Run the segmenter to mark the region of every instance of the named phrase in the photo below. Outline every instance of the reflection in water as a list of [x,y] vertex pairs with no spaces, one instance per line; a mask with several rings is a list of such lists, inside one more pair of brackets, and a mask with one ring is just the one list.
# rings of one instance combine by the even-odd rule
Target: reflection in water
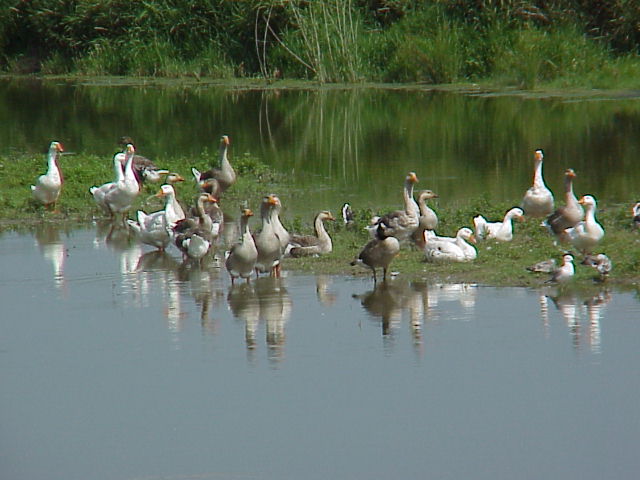
[[54,279],[54,284],[57,289],[65,290],[64,265],[65,260],[68,255],[67,249],[60,238],[60,228],[54,224],[49,224],[45,223],[37,226],[34,233],[36,243],[40,251],[44,258],[51,262],[53,267]]
[[[611,292],[606,288],[599,291],[594,295],[581,295],[573,289],[555,288],[544,290],[545,297],[549,298],[560,313],[571,336],[574,349],[580,349],[586,340],[592,353],[601,353],[601,321],[603,309],[611,300]],[[542,317],[546,335],[548,335],[548,313],[541,308]],[[584,325],[585,320],[588,324]]]
[[318,301],[324,306],[331,306],[335,304],[337,299],[337,293],[331,289],[332,281],[332,277],[325,275],[320,274],[316,276],[316,293]]

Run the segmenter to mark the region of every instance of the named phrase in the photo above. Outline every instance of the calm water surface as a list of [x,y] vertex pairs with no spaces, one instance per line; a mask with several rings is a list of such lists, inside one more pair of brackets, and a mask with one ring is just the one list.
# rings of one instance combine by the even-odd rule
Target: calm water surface
[[265,278],[232,289],[225,270],[214,267],[202,270],[181,267],[175,251],[163,257],[137,245],[129,246],[103,225],[65,231],[42,226],[28,233],[5,232],[0,238],[0,332],[0,477],[13,480],[68,479],[278,479],[499,478],[636,479],[639,470],[640,418],[636,404],[640,391],[640,305],[636,294],[597,289],[588,293],[407,282],[401,275],[375,289],[368,275],[321,277],[288,273],[280,280]]

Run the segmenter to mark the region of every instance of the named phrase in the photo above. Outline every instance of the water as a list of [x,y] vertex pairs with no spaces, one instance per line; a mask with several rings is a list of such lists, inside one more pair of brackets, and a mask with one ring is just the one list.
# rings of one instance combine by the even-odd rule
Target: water
[[310,276],[288,273],[280,280],[267,278],[232,288],[225,271],[214,266],[203,270],[181,268],[175,251],[163,257],[135,244],[131,245],[101,225],[63,231],[43,224],[31,233],[5,232],[0,238],[0,331],[0,474],[11,480],[69,479],[372,478],[565,478],[569,479],[636,478],[640,465],[636,452],[640,434],[637,400],[640,388],[638,347],[640,306],[637,295],[600,288],[559,291],[408,282],[401,275],[375,289],[369,275]]

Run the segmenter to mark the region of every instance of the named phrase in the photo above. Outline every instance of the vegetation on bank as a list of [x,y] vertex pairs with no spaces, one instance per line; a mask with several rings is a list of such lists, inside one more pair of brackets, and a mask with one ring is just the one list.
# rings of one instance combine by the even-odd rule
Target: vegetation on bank
[[[0,191],[0,232],[8,230],[31,230],[44,223],[74,224],[85,225],[91,220],[103,218],[87,188],[112,180],[112,163],[100,157],[89,155],[64,155],[60,161],[65,180],[63,192],[58,205],[60,213],[49,212],[31,198],[29,186],[46,167],[44,155],[0,154],[0,176],[3,180],[3,187]],[[424,263],[422,253],[415,248],[404,248],[391,265],[391,270],[400,272],[403,278],[447,282],[470,282],[488,285],[539,286],[549,277],[528,273],[524,267],[548,258],[560,259],[565,247],[554,245],[553,240],[537,219],[530,219],[515,225],[514,241],[507,243],[484,242],[478,245],[478,259],[472,263],[437,265]],[[399,205],[376,205],[374,210],[369,207],[355,205],[356,223],[348,229],[341,221],[327,223],[327,229],[335,242],[332,254],[317,258],[286,259],[284,269],[313,273],[371,275],[366,270],[348,265],[369,238],[364,228],[373,214],[397,209]],[[640,280],[640,232],[633,230],[629,206],[599,205],[597,218],[607,231],[599,252],[606,252],[613,262],[614,268],[608,283],[614,285],[636,285]],[[257,212],[259,197],[264,193],[290,191],[297,188],[288,177],[275,172],[251,155],[233,158],[234,166],[239,174],[238,182],[226,192],[221,204],[227,215],[237,216],[238,206],[245,202]],[[504,211],[521,201],[491,203],[485,198],[477,198],[434,206],[440,219],[438,234],[452,237],[461,226],[472,226],[472,217],[480,212],[491,220],[502,218]],[[193,165],[201,166],[216,163],[216,153],[196,158],[169,158],[161,166],[185,175]],[[136,209],[154,211],[162,207],[160,201],[151,196],[159,190],[159,184],[145,186],[129,215],[133,218]],[[312,233],[312,219],[288,215],[284,223],[291,232]],[[598,274],[589,267],[577,265],[574,285],[591,286]],[[188,203],[196,194],[196,184],[188,178],[176,187],[180,199]],[[259,219],[251,222],[251,229],[259,229]],[[339,206],[327,206],[337,216]],[[576,254],[576,265],[581,260]]]
[[431,84],[481,82],[531,89],[541,85],[560,87],[632,88],[640,86],[640,8],[636,2],[615,0],[592,2],[581,0],[552,1],[490,0],[315,0],[256,0],[239,2],[224,0],[161,0],[157,2],[108,0],[0,0],[0,70],[22,73],[218,78],[306,79],[321,82],[422,82]]

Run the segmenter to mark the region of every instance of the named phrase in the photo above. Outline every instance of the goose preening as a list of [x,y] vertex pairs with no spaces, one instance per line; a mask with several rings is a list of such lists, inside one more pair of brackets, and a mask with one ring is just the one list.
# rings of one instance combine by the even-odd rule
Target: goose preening
[[[146,182],[157,183],[161,180],[163,174],[171,173],[167,170],[161,170],[149,159],[136,153],[133,157],[133,161],[132,166],[135,177],[139,184]],[[123,169],[126,163],[126,146],[130,143],[135,149],[135,144],[132,138],[128,136],[124,136],[120,138],[119,143],[125,152],[123,152],[116,154],[117,158],[122,162]]]
[[569,240],[575,248],[585,255],[590,253],[597,244],[601,241],[604,236],[604,229],[597,221],[595,217],[596,207],[596,201],[594,197],[590,195],[585,195],[579,200],[579,204],[585,207],[585,219],[566,231]]
[[358,265],[367,266],[372,272],[375,284],[377,281],[376,268],[383,268],[383,281],[386,281],[387,271],[391,262],[398,254],[400,250],[400,245],[399,241],[396,237],[388,235],[387,228],[384,223],[379,223],[376,229],[375,237],[368,242],[363,248],[356,259],[351,262],[352,266]]
[[640,202],[637,202],[632,208],[632,212],[633,220],[632,218],[633,226],[636,230],[640,228]]
[[523,199],[521,207],[527,217],[545,217],[552,213],[554,209],[554,198],[552,193],[545,185],[542,171],[544,154],[542,149],[537,149],[534,154],[534,169],[533,184],[526,192]]
[[512,220],[514,219],[522,221],[524,213],[520,208],[516,207],[509,210],[505,215],[502,222],[488,222],[481,214],[473,218],[476,239],[481,240],[493,239],[499,241],[511,241],[513,237],[513,229]]
[[562,241],[567,241],[568,239],[565,235],[565,230],[574,226],[584,218],[584,211],[582,207],[579,203],[573,191],[573,179],[577,176],[572,168],[565,170],[565,205],[556,209],[541,225],[545,226]]
[[435,231],[438,224],[438,219],[436,213],[426,204],[426,200],[435,198],[439,198],[437,194],[430,190],[422,190],[418,196],[418,203],[420,215],[418,227],[411,236],[415,244],[420,248],[424,248],[425,244],[425,231]]
[[115,181],[107,183],[99,187],[91,187],[90,192],[99,206],[112,217],[117,213],[126,215],[139,192],[139,184],[134,175],[132,164],[133,157],[135,150],[132,144],[128,144],[126,152],[126,163],[123,171],[121,163],[117,155],[114,158],[114,168],[116,176]]
[[255,266],[256,276],[260,273],[269,273],[275,276],[280,276],[280,261],[282,256],[283,250],[279,236],[276,232],[275,223],[275,219],[277,215],[276,209],[280,202],[277,196],[271,194],[262,198],[261,207],[261,212],[262,228],[260,232],[254,235],[254,239],[258,254]]
[[457,262],[465,262],[474,260],[477,256],[477,252],[474,246],[466,242],[476,243],[475,237],[471,229],[464,227],[459,229],[455,237],[440,237],[429,235],[425,232],[426,237],[424,250],[425,258],[428,262],[438,263]]
[[48,164],[48,168],[46,173],[38,177],[34,185],[30,187],[34,198],[43,204],[48,209],[55,211],[55,205],[60,195],[63,183],[63,176],[58,164],[60,153],[64,151],[62,144],[56,141],[52,141],[49,147],[47,160]]
[[573,256],[570,254],[564,254],[562,258],[563,262],[561,266],[553,272],[551,278],[544,283],[560,283],[565,282],[571,279],[574,275],[575,271],[573,263]]
[[395,237],[400,241],[408,240],[418,227],[419,223],[420,209],[413,196],[414,185],[418,182],[418,178],[415,172],[409,172],[405,179],[403,190],[404,210],[397,210],[389,213],[379,218],[376,223],[370,230],[371,233],[374,238],[378,235],[378,225],[383,224],[385,235]]
[[173,229],[176,247],[183,253],[183,261],[190,259],[201,262],[203,257],[208,253],[211,246],[211,218],[206,214],[204,204],[206,202],[216,202],[215,198],[206,193],[201,193],[196,200],[196,216],[183,219],[177,222]]
[[608,256],[602,253],[601,254],[591,255],[586,255],[581,264],[590,266],[598,272],[600,281],[605,281],[612,269],[612,263]]
[[[219,150],[219,167],[215,167],[207,171],[203,172],[198,171],[196,168],[192,168],[192,172],[196,181],[201,188],[203,188],[209,179],[215,179],[219,190],[216,194],[221,194],[236,182],[236,174],[228,159],[228,149],[230,142],[228,135],[223,135],[221,138]],[[211,188],[212,183],[210,183],[208,188]]]
[[314,222],[314,227],[315,235],[300,235],[294,234],[290,235],[289,243],[285,251],[285,253],[293,257],[298,257],[305,256],[326,254],[332,252],[332,241],[324,226],[324,221],[334,221],[335,219],[330,211],[322,211],[316,215]]
[[536,263],[530,266],[526,267],[527,270],[534,273],[547,273],[547,274],[555,272],[557,269],[556,259],[547,259],[549,260],[544,260]]
[[249,209],[243,209],[240,222],[241,237],[239,242],[234,245],[226,255],[225,264],[227,270],[230,274],[232,285],[237,277],[245,278],[248,284],[255,267],[258,253],[254,240],[249,228],[249,219],[255,214]]
[[137,211],[137,221],[127,220],[128,225],[132,228],[142,243],[150,245],[160,250],[164,250],[170,242],[172,238],[172,230],[176,223],[184,218],[184,213],[181,214],[174,209],[175,191],[171,185],[165,184],[156,195],[157,197],[164,198],[165,202],[162,210],[148,214],[142,211]]

